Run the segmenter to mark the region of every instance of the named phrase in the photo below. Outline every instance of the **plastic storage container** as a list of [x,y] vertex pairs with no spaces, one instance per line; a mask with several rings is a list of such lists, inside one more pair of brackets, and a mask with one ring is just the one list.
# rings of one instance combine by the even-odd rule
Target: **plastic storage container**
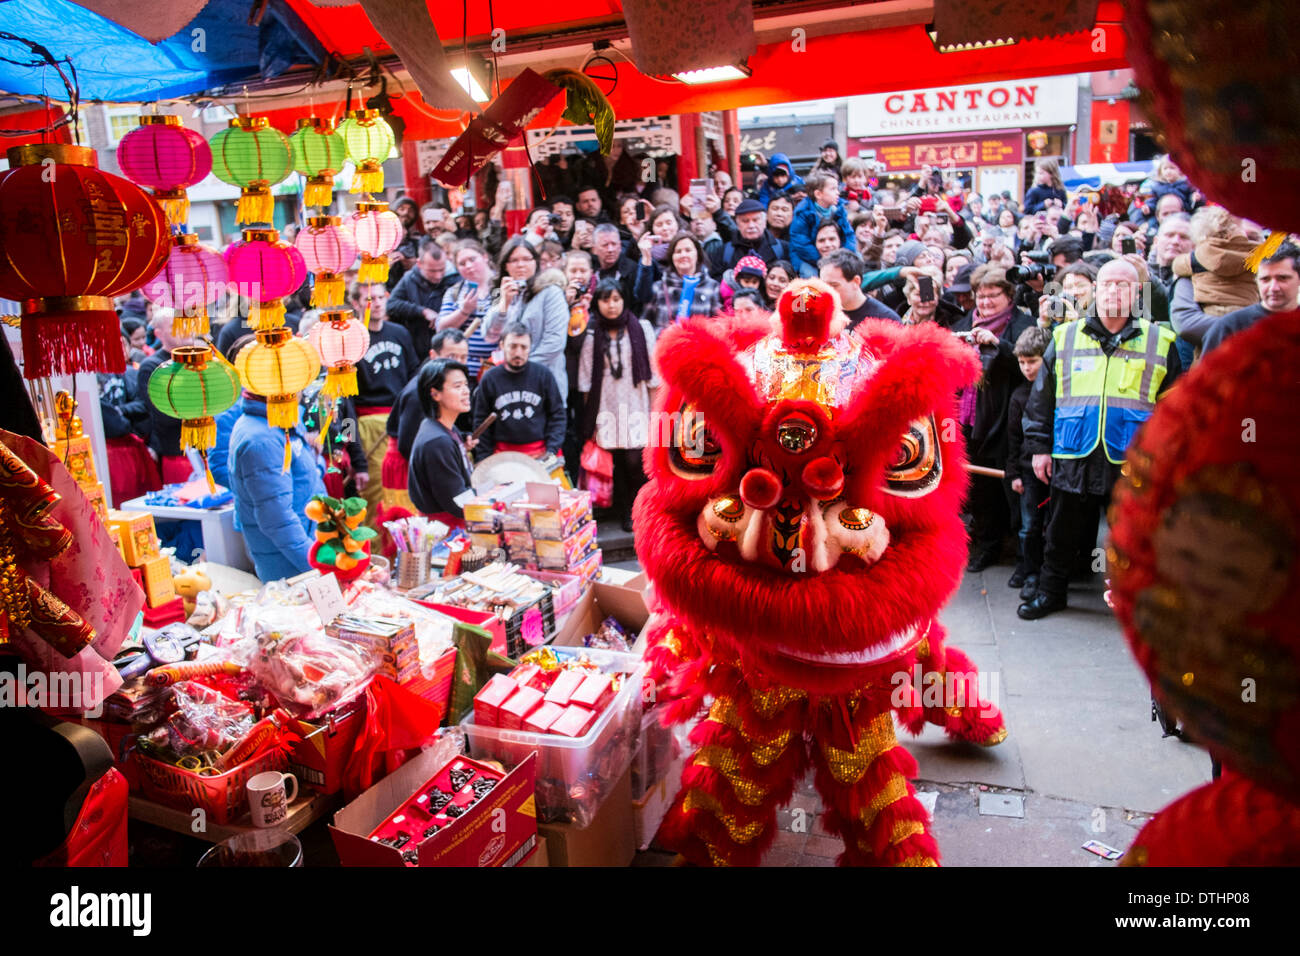
[[554,647],[561,660],[585,655],[607,673],[629,673],[614,699],[584,736],[576,738],[475,725],[472,711],[462,722],[471,756],[480,759],[494,759],[514,767],[531,752],[537,751],[537,801],[539,822],[569,822],[585,828],[594,818],[604,798],[627,770],[639,743],[643,707],[642,700],[645,664],[638,656],[594,649]]

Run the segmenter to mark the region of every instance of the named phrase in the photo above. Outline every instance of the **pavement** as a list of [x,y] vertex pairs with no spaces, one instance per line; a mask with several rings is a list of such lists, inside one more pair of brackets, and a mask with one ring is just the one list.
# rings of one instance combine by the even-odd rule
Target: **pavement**
[[[951,740],[931,726],[917,739],[900,730],[899,736],[918,761],[917,791],[932,804],[933,830],[946,866],[1116,866],[1081,847],[1091,840],[1125,851],[1149,816],[1178,797],[1210,780],[1210,759],[1203,749],[1175,738],[1162,738],[1159,726],[1151,721],[1149,688],[1102,597],[1102,577],[1071,586],[1068,610],[1031,623],[1017,618],[1018,592],[1006,586],[1010,566],[994,566],[978,574],[966,573],[961,588],[941,616],[952,643],[966,651],[981,672],[982,688],[1002,708],[1010,736],[991,750]],[[820,827],[821,800],[806,779],[779,819],[782,829],[764,863],[769,866],[831,866],[842,847]],[[673,856],[651,849],[638,856],[638,865],[667,865]]]

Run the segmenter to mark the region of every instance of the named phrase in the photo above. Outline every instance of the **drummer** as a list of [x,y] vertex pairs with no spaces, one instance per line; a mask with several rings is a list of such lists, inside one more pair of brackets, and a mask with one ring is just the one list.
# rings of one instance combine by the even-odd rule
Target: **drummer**
[[531,341],[529,328],[520,322],[507,327],[500,341],[505,363],[490,368],[481,379],[474,397],[473,416],[475,432],[494,412],[497,419],[479,435],[476,458],[481,460],[497,452],[514,451],[539,459],[560,453],[564,441],[566,424],[566,407],[553,373],[543,365],[529,360]]

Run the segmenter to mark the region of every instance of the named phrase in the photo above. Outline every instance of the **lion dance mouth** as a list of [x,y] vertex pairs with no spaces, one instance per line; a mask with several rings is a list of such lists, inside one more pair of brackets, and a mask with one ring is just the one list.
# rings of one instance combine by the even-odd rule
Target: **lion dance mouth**
[[657,599],[646,656],[667,724],[703,717],[690,735],[695,750],[659,838],[699,865],[756,864],[776,834],[776,814],[811,765],[826,807],[825,826],[846,843],[841,865],[935,865],[939,854],[909,780],[917,766],[895,738],[894,715],[913,733],[934,722],[956,737],[991,746],[1005,737],[1001,714],[976,696],[965,706],[944,706],[923,698],[911,678],[900,686],[888,678],[904,671],[974,684],[978,674],[963,653],[946,645],[936,612],[960,579],[966,554],[959,513],[963,474],[943,467],[945,454],[960,461],[960,435],[944,439],[935,421],[953,415],[954,394],[979,374],[970,353],[943,330],[872,323],[848,333],[833,290],[816,280],[791,283],[778,304],[779,321],[770,326],[687,320],[662,333],[656,355],[664,384],[661,404],[695,426],[679,428],[672,443],[646,452],[649,481],[637,504],[638,547]]

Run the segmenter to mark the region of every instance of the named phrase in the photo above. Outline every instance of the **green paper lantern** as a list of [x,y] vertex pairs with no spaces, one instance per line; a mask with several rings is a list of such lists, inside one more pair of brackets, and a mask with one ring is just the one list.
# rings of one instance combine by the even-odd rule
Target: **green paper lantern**
[[328,206],[332,201],[333,178],[341,169],[347,157],[347,144],[328,118],[313,117],[299,118],[297,130],[288,138],[294,170],[307,178],[303,200],[305,206]]
[[207,345],[178,347],[172,350],[172,359],[159,366],[149,378],[147,391],[150,402],[161,412],[182,421],[181,447],[198,449],[206,467],[208,449],[214,446],[216,438],[215,417],[233,406],[240,393],[241,385],[237,371]]
[[210,141],[213,157],[213,173],[224,182],[241,187],[237,223],[272,223],[274,204],[269,187],[284,181],[292,170],[291,151],[288,138],[278,130],[270,127],[265,117],[239,117],[230,121],[229,127],[216,133]]
[[350,192],[355,193],[362,192],[372,194],[382,191],[384,183],[382,165],[394,148],[395,138],[390,126],[374,109],[354,110],[340,123],[338,131],[345,141],[348,157],[357,165]]

